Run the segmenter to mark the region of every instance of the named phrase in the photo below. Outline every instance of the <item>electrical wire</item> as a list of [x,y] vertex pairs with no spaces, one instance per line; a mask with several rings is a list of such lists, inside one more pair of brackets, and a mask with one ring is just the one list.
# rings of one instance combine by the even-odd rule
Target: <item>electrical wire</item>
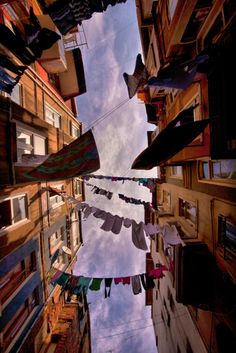
[[127,98],[125,99],[119,103],[114,107],[107,112],[105,113],[101,116],[90,123],[86,128],[85,132],[91,128],[93,128],[104,120],[109,117],[121,107],[125,104],[131,99]]

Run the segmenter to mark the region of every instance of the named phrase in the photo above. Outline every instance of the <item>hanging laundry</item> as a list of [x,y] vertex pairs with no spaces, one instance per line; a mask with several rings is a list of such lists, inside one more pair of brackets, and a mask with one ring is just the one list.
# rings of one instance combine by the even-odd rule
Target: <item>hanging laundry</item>
[[92,187],[91,191],[95,194],[103,195],[107,197],[110,200],[112,198],[113,194],[112,192],[106,190],[92,184],[85,182],[85,184]]
[[131,277],[132,286],[133,294],[136,295],[142,292],[141,284],[140,281],[140,277],[139,275],[135,275]]
[[132,290],[135,295],[142,292],[141,283],[142,283],[144,290],[154,288],[155,284],[154,279],[158,279],[164,277],[163,271],[167,271],[169,270],[166,266],[159,263],[158,268],[154,269],[148,273],[145,273],[129,276],[109,278],[104,277],[98,278],[79,276],[72,275],[64,272],[58,271],[51,277],[50,283],[54,284],[58,284],[61,286],[61,290],[67,290],[71,296],[72,294],[81,295],[82,293],[87,294],[88,289],[95,291],[99,291],[101,287],[101,283],[104,279],[105,285],[105,298],[110,297],[111,287],[113,280],[116,285],[121,283],[124,285],[128,285],[132,284]]
[[171,88],[182,89],[186,89],[192,82],[196,74],[198,69],[198,65],[206,63],[209,59],[209,55],[205,52],[199,54],[193,59],[188,60],[183,62],[178,61],[178,62],[169,63],[159,70],[156,77],[151,77],[148,81],[148,86],[155,86]]
[[[105,278],[105,298],[110,297],[111,288],[112,282],[113,279],[111,278]],[[107,289],[108,287],[108,291],[107,293]]]
[[89,286],[90,283],[92,279],[87,277],[81,276],[80,276],[75,289],[74,288],[74,292],[77,296],[78,295],[82,293],[87,294],[87,293]]
[[130,277],[116,277],[118,278],[114,278],[114,282],[116,285],[120,283],[124,284],[122,285],[128,284],[129,286],[130,282]]
[[25,66],[17,65],[12,62],[10,58],[0,53],[0,65],[1,67],[6,69],[17,75],[19,75],[23,74],[23,73],[27,67],[28,66]]
[[158,268],[151,270],[148,274],[148,276],[152,276],[157,279],[162,278],[165,276],[163,272],[163,271],[167,271],[169,270],[165,265],[163,266],[159,266]]
[[29,65],[35,61],[36,57],[30,53],[30,52],[27,48],[25,41],[15,35],[14,34],[9,28],[1,23],[0,24],[0,43],[2,44],[14,54],[20,61],[26,65]]
[[118,194],[119,198],[123,200],[127,203],[138,205],[143,205],[145,209],[146,207],[147,209],[152,208],[152,204],[150,202],[146,202],[139,199],[131,198],[133,197],[128,197],[122,194]]
[[[109,212],[93,207],[91,214],[97,218],[103,219],[104,223],[102,224],[101,229],[105,231],[111,231],[115,234],[119,234],[119,233],[123,224],[128,229],[132,224],[132,240],[135,246],[139,249],[143,250],[147,250],[147,245],[145,240],[144,231],[149,236],[156,234],[160,234],[164,240],[164,244],[171,245],[182,244],[183,246],[185,245],[183,241],[179,235],[177,230],[175,226],[171,228],[173,231],[168,231],[170,227],[168,224],[162,227],[158,224],[154,225],[150,223],[144,224],[144,222],[137,223],[135,220],[121,217],[117,215],[113,215]],[[81,202],[71,196],[67,195],[63,192],[54,188],[53,190],[63,197],[67,201],[75,205],[75,210],[85,210],[90,206],[86,203]]]
[[185,246],[185,244],[179,235],[178,231],[175,225],[171,225],[171,226],[167,223],[161,228],[160,232],[161,231],[164,243],[164,249],[166,250],[168,246],[169,245],[173,245],[182,244],[182,246]]
[[144,227],[144,223],[142,222],[141,221],[138,225],[134,219],[132,222],[132,240],[135,246],[139,249],[144,250],[148,250],[148,248],[145,239],[143,225]]
[[141,54],[138,54],[136,60],[135,68],[133,74],[131,75],[124,73],[123,76],[128,89],[128,94],[130,99],[135,95],[138,89],[146,84],[147,84],[148,78],[148,73],[145,65],[143,64]]
[[146,273],[142,274],[140,276],[143,287],[146,290],[151,289],[155,287],[154,277]]
[[70,178],[87,173],[90,171],[95,171],[100,168],[99,156],[95,141],[91,130],[90,130],[84,134],[62,149],[56,153],[50,155],[48,159],[40,165],[31,171],[25,174],[26,177],[31,180],[38,181],[60,180]]
[[103,279],[104,278],[93,278],[91,285],[90,284],[89,289],[93,291],[96,291],[100,290],[101,283]]
[[91,178],[108,180],[115,181],[122,181],[124,184],[124,181],[131,181],[138,182],[140,186],[141,185],[142,185],[150,189],[151,192],[155,191],[156,183],[160,183],[164,182],[160,179],[158,178],[146,178],[128,177],[120,177],[108,176],[91,174],[89,175],[84,175],[83,178],[84,180],[88,180]]
[[112,0],[109,1],[105,0],[101,1],[81,0],[58,0],[52,3],[48,7],[45,0],[38,0],[44,13],[48,13],[59,30],[63,35],[67,34],[70,30],[77,26],[82,24],[82,21],[87,20],[91,18],[94,12],[102,12],[106,10],[109,4],[113,6],[117,4],[122,2],[126,2],[128,0],[120,0],[116,1]]

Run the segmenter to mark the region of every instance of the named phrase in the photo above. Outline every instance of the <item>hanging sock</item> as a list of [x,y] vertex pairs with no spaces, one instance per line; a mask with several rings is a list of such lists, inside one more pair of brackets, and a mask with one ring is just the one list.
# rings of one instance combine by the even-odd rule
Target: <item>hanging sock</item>
[[[110,297],[111,287],[113,278],[105,278],[105,298]],[[108,291],[107,293],[107,288],[109,288]]]
[[123,222],[123,224],[126,228],[130,228],[130,227],[132,224],[132,220],[128,218],[125,218]]
[[140,276],[138,275],[133,276],[131,278],[132,286],[133,294],[136,295],[142,292],[142,290],[140,280]]
[[103,279],[104,278],[93,278],[93,280],[90,286],[89,285],[89,289],[93,291],[97,291],[100,290],[101,283]]
[[123,221],[123,218],[117,215],[114,216],[114,221],[111,231],[115,234],[119,234],[121,230]]

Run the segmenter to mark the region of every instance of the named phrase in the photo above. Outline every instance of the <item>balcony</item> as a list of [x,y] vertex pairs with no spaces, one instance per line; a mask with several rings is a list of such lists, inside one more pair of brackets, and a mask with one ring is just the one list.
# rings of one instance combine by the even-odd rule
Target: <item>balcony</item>
[[[39,60],[43,68],[50,74],[60,73],[66,71],[67,67],[67,65],[63,40],[62,38],[56,42],[52,47],[48,49],[43,51],[42,55]],[[58,31],[55,25],[51,19],[49,15],[39,15],[38,18],[39,21],[41,26],[49,29],[53,31],[58,32]]]
[[81,50],[78,48],[72,50],[65,53],[66,61],[69,68],[64,72],[59,74],[60,92],[64,100],[67,100],[80,95],[86,92],[86,87],[84,71]]

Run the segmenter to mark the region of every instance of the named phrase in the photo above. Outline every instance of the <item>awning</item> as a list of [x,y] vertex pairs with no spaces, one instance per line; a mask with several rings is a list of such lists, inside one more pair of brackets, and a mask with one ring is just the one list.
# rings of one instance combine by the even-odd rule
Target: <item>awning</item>
[[209,119],[206,119],[198,121],[185,122],[183,125],[177,126],[175,125],[180,121],[189,121],[185,118],[189,115],[185,115],[183,110],[174,120],[169,123],[165,129],[160,132],[149,146],[140,154],[138,156],[133,163],[131,169],[143,169],[148,170],[163,163],[176,154],[180,151],[190,143],[205,129],[209,122]]
[[94,172],[100,168],[100,163],[99,156],[95,141],[91,130],[90,130],[84,134],[62,149],[56,153],[50,155],[48,159],[40,165],[31,171],[27,173],[25,173],[25,177],[34,181],[46,181],[63,180],[69,178]]

